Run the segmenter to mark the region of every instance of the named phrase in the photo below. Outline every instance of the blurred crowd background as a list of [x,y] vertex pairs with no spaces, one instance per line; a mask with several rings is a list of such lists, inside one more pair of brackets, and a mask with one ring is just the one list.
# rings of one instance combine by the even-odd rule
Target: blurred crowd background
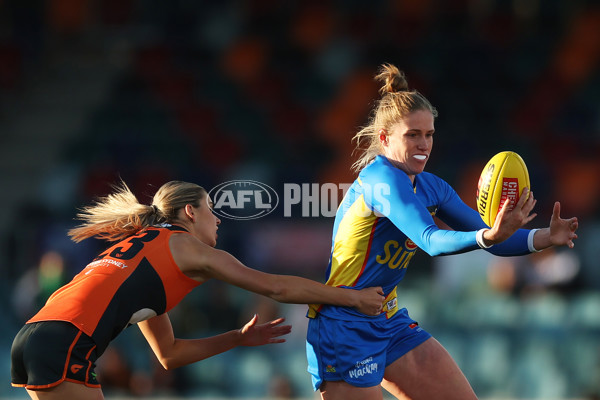
[[[504,149],[518,152],[528,165],[539,214],[530,227],[547,227],[555,199],[561,201],[563,215],[580,217],[579,237],[574,250],[549,250],[526,257],[500,259],[481,252],[433,259],[418,253],[400,290],[399,300],[421,324],[444,344],[460,365],[481,398],[563,399],[600,397],[600,69],[600,8],[597,2],[581,0],[305,0],[196,1],[192,0],[0,0],[0,377],[0,397],[24,397],[24,391],[9,387],[9,350],[14,334],[55,289],[67,281],[106,245],[96,240],[74,245],[65,234],[73,224],[77,208],[108,192],[122,178],[146,204],[162,183],[175,179],[195,182],[209,189],[230,179],[254,179],[281,191],[284,183],[351,183],[352,145],[350,138],[365,121],[378,95],[373,76],[381,63],[393,63],[406,72],[410,86],[422,92],[438,109],[434,151],[426,169],[446,179],[473,207],[478,176],[489,157]],[[241,398],[249,397],[313,398],[304,352],[305,305],[281,305],[215,281],[197,288],[171,315],[179,337],[201,337],[240,327],[257,311],[263,321],[283,314],[295,327],[286,344],[236,350],[191,366],[166,373],[158,365],[137,328],[131,327],[111,345],[99,363],[98,374],[107,395]],[[218,245],[254,268],[324,280],[333,218],[284,218],[281,209],[255,221],[223,220]]]

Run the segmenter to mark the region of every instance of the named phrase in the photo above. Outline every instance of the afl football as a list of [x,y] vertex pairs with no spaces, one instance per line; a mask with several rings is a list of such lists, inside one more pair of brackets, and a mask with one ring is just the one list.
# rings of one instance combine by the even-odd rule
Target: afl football
[[476,200],[477,204],[477,209],[482,219],[489,227],[493,226],[496,217],[507,199],[512,199],[512,206],[518,201],[524,188],[527,187],[531,190],[528,171],[525,163],[521,157],[516,153],[511,151],[504,151],[493,156],[485,166],[480,176],[477,188]]

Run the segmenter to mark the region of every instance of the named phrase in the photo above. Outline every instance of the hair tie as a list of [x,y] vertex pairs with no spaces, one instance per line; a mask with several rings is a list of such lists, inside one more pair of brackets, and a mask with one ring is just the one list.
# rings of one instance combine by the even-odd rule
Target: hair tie
[[159,210],[157,206],[155,205],[151,205],[154,214],[157,214]]

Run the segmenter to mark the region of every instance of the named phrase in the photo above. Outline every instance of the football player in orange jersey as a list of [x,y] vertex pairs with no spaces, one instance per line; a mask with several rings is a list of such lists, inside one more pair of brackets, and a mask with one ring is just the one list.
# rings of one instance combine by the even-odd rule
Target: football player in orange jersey
[[43,308],[25,324],[14,340],[11,353],[12,363],[11,373],[13,386],[25,387],[32,399],[103,399],[103,394],[94,372],[95,362],[111,341],[126,327],[137,324],[160,362],[167,370],[199,361],[238,346],[252,346],[284,342],[283,338],[292,328],[281,318],[259,325],[255,315],[243,328],[207,338],[184,340],[175,338],[167,312],[195,287],[210,279],[218,279],[281,302],[305,304],[318,302],[352,308],[363,314],[376,315],[382,310],[382,289],[377,287],[360,290],[335,288],[301,277],[271,274],[248,268],[227,252],[215,248],[220,221],[213,213],[211,200],[203,188],[191,183],[174,181],[164,184],[155,194],[152,205],[142,205],[124,183],[114,193],[87,207],[78,215],[84,223],[68,232],[75,242],[93,237],[105,239],[115,244],[99,255],[67,284],[52,294]]

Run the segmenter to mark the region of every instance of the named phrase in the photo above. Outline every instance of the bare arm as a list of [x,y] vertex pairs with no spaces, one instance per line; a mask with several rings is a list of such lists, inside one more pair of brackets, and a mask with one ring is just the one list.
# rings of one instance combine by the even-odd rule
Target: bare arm
[[165,313],[137,324],[162,366],[166,369],[171,369],[196,362],[224,352],[238,346],[255,346],[273,343],[281,343],[286,341],[281,336],[288,334],[291,330],[291,325],[279,325],[285,320],[281,318],[256,326],[257,314],[240,330],[234,330],[218,335],[206,338],[196,339],[178,339],[174,337],[172,326],[168,314]]
[[381,288],[371,288],[360,290],[345,289],[328,286],[312,280],[296,276],[271,274],[248,268],[230,254],[224,251],[215,249],[203,243],[189,234],[172,235],[170,246],[174,259],[183,272],[195,276],[200,276],[204,279],[214,278],[268,297],[280,302],[302,304],[318,303],[352,307],[357,308],[360,312],[370,315],[376,315],[381,312],[383,299],[383,292]]

